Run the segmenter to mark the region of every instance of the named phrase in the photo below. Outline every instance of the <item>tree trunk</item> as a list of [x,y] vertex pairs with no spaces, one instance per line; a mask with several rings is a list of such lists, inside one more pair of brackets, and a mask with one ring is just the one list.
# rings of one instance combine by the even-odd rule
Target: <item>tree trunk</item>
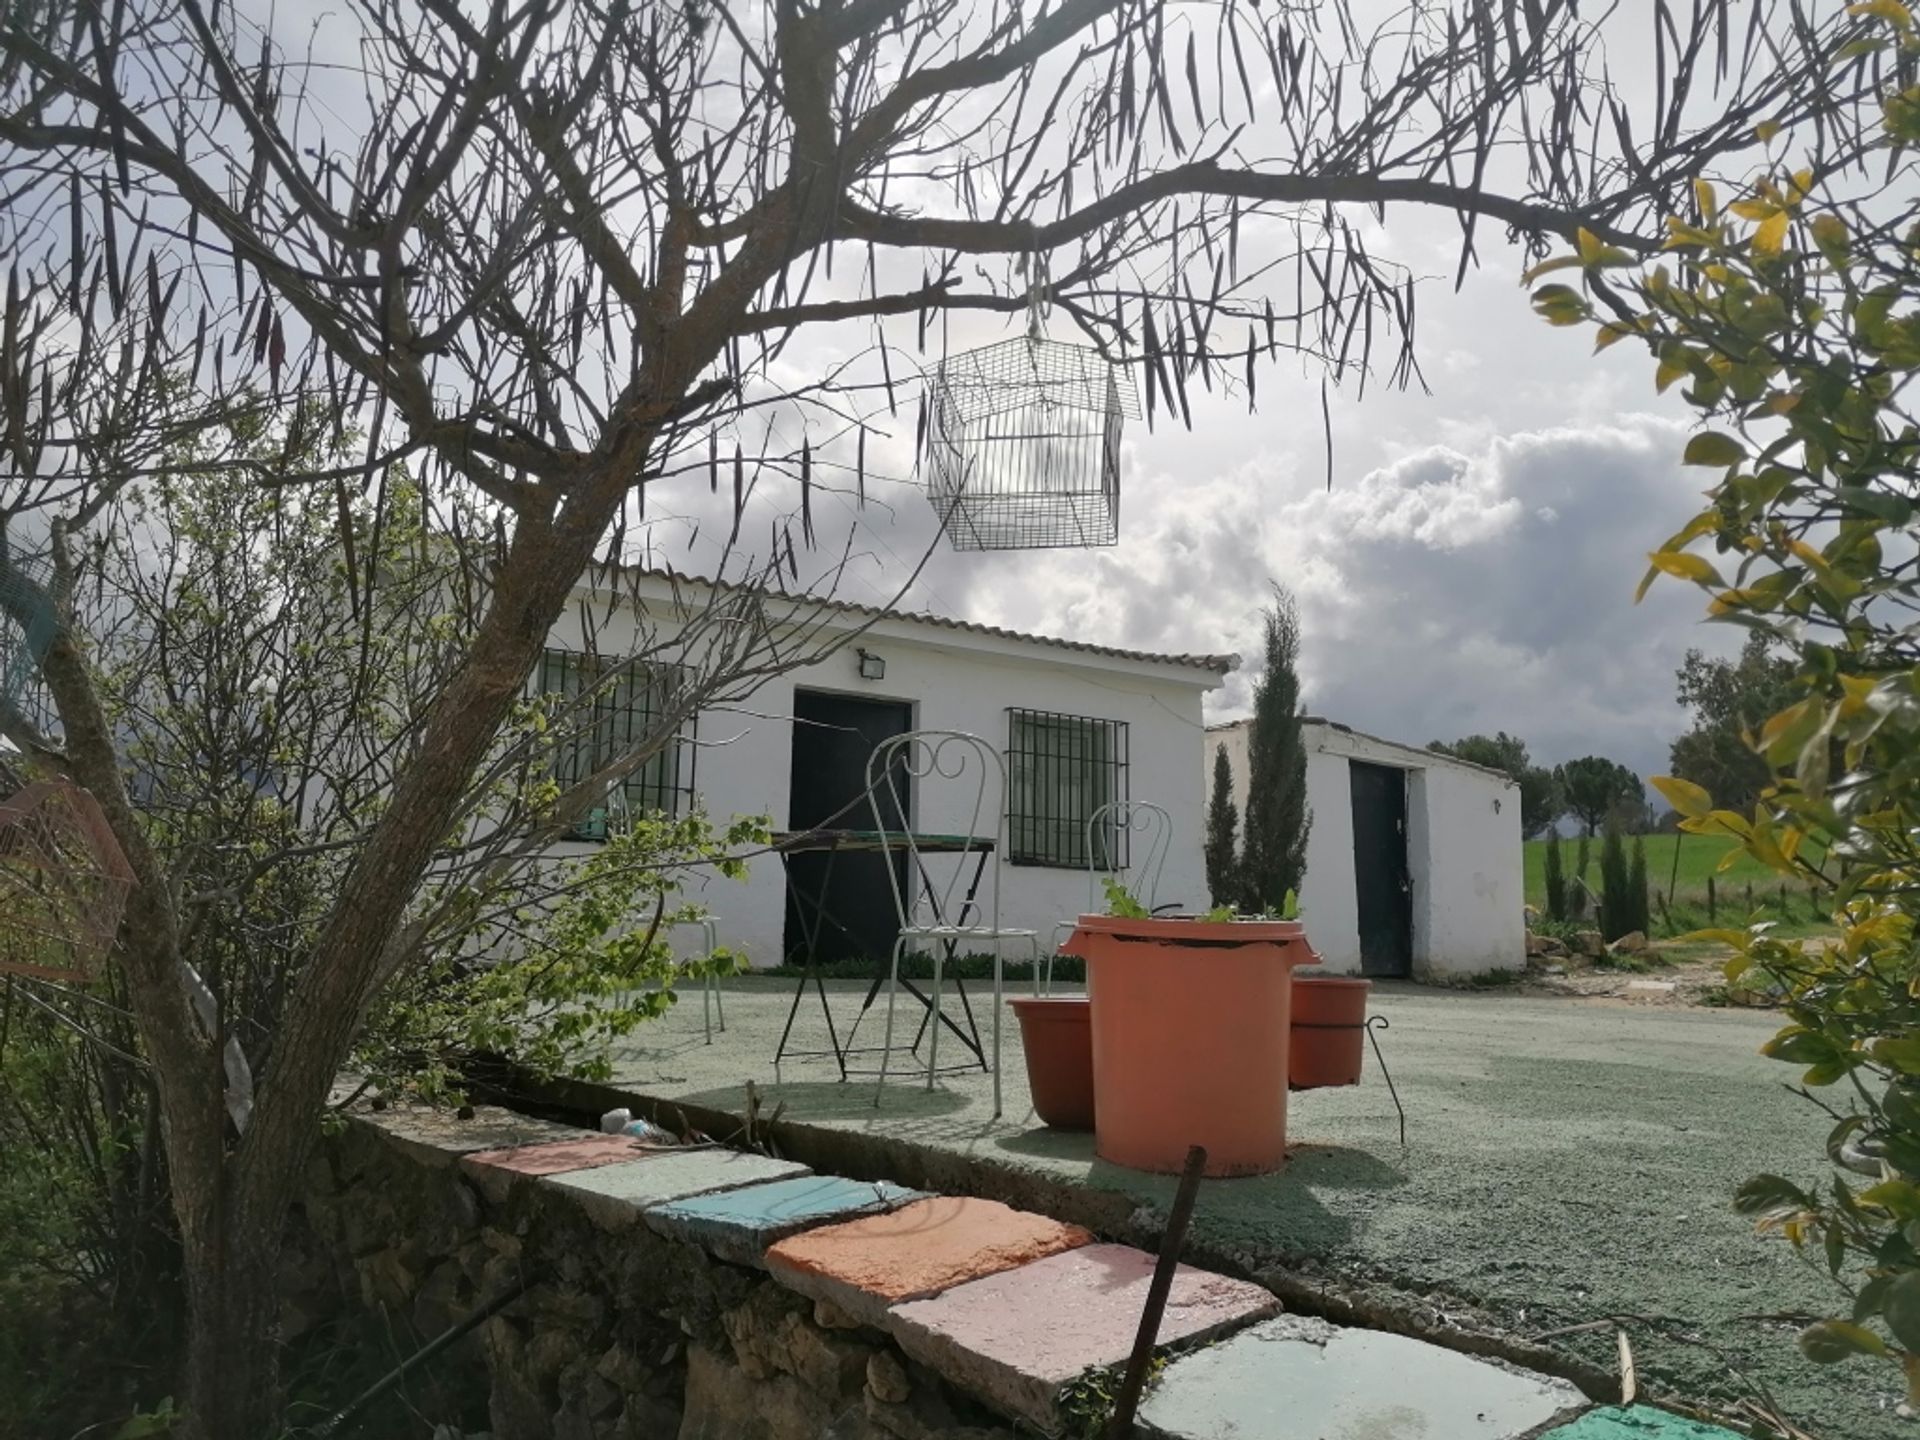
[[192,1440],[246,1440],[278,1434],[284,1427],[280,1396],[277,1270],[281,1231],[249,1233],[238,1225],[225,1231],[211,1253],[187,1252],[187,1357],[185,1383],[186,1435]]

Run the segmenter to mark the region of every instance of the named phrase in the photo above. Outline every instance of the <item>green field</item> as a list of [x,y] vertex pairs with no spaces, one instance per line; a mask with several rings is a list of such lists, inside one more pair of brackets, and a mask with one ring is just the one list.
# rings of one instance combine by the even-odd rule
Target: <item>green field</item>
[[[1709,836],[1660,834],[1645,836],[1648,875],[1656,923],[1665,933],[1674,934],[1712,924],[1735,927],[1745,923],[1751,909],[1796,931],[1825,928],[1825,921],[1804,885],[1787,884],[1782,912],[1782,877],[1741,851],[1725,871],[1718,868],[1733,845],[1727,840]],[[1544,910],[1545,839],[1523,843],[1526,903]],[[1601,842],[1598,836],[1591,841],[1587,883],[1598,890]],[[1578,859],[1578,838],[1561,840],[1563,864],[1570,879]],[[1674,923],[1660,925],[1663,898]],[[1709,879],[1713,889],[1713,908],[1709,914]],[[1677,870],[1675,864],[1676,840],[1679,846]]]

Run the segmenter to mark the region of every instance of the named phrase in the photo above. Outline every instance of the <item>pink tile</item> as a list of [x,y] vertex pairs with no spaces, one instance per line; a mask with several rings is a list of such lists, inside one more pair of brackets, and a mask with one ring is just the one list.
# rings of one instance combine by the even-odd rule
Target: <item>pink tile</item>
[[579,1138],[479,1152],[463,1157],[462,1165],[502,1170],[526,1176],[539,1176],[570,1172],[630,1161],[660,1152],[631,1137],[582,1133]]
[[[1062,1387],[1091,1368],[1122,1363],[1130,1353],[1145,1304],[1156,1259],[1127,1245],[1093,1245],[1056,1254],[955,1287],[934,1298],[900,1304],[887,1317],[887,1326],[907,1352],[969,1388],[1006,1413],[1051,1431],[1059,1420],[1055,1403]],[[1207,1337],[1278,1312],[1280,1303],[1262,1287],[1182,1265],[1176,1271],[1158,1335],[1161,1344]]]

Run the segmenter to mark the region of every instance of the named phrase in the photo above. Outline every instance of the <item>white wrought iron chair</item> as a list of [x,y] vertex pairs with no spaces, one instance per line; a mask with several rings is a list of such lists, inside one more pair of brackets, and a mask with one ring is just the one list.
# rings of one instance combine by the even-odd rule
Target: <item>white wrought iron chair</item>
[[[717,977],[710,970],[702,977],[705,1044],[712,1045],[716,1011],[719,1031],[724,1034],[726,1030],[723,1003]],[[670,922],[670,928],[686,927],[699,929],[702,935],[705,958],[709,963],[718,947],[716,919],[710,916]]]
[[[894,836],[907,857],[906,867],[886,866],[900,927],[891,958],[885,1027],[874,1104],[878,1108],[889,1072],[902,957],[915,942],[926,942],[934,965],[928,997],[926,1084],[930,1091],[937,1073],[943,964],[964,945],[988,946],[993,954],[992,1072],[995,1119],[1002,1113],[1000,1038],[1003,1001],[1003,942],[1024,940],[1031,949],[1037,995],[1040,956],[1037,931],[1001,927],[998,855],[1007,786],[1005,761],[984,737],[957,731],[923,730],[896,735],[878,745],[868,760],[868,790],[875,826],[884,846]],[[919,838],[908,818],[914,813],[909,799],[915,786],[929,778],[951,783],[948,813],[966,818],[959,848],[947,843],[937,854],[946,872],[943,882],[923,862]],[[970,867],[992,863],[991,900],[983,907],[969,880]],[[979,845],[982,815],[992,816],[992,844]],[[996,776],[1000,786],[991,809],[987,805],[987,781]]]
[[[1153,802],[1120,800],[1106,802],[1093,811],[1086,824],[1086,853],[1088,861],[1088,913],[1099,913],[1105,904],[1100,882],[1126,874],[1134,880],[1129,888],[1134,898],[1150,912],[1157,908],[1157,892],[1171,844],[1172,823],[1167,809]],[[1044,991],[1051,994],[1052,962],[1064,937],[1074,929],[1078,921],[1070,919],[1055,923],[1053,941],[1045,957]]]

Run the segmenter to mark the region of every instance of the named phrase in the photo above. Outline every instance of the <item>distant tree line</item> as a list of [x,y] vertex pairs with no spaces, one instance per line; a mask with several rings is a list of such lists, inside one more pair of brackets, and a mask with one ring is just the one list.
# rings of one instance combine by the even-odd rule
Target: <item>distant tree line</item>
[[[1765,720],[1795,700],[1792,662],[1770,652],[1766,637],[1755,632],[1736,658],[1713,658],[1690,648],[1676,674],[1678,702],[1692,713],[1690,727],[1671,744],[1668,773],[1706,789],[1716,806],[1744,813],[1752,810],[1770,780],[1766,760],[1754,749],[1753,738]],[[1551,768],[1532,763],[1525,740],[1502,731],[1490,736],[1476,733],[1451,742],[1432,740],[1427,749],[1505,772],[1520,790],[1522,836],[1535,839],[1569,816],[1578,823],[1582,835],[1595,838],[1613,827],[1630,836],[1654,828],[1642,779],[1632,768],[1604,756],[1588,755]]]
[[[1550,768],[1533,764],[1524,741],[1503,731],[1429,743],[1428,749],[1505,772],[1519,788],[1523,837],[1546,835],[1544,901],[1547,920],[1595,927],[1610,941],[1649,927],[1649,892],[1642,835],[1654,826],[1642,779],[1630,766],[1593,754]],[[1676,674],[1678,702],[1692,713],[1690,726],[1670,746],[1669,773],[1703,789],[1720,809],[1751,812],[1771,782],[1768,764],[1754,744],[1761,725],[1796,700],[1794,663],[1771,652],[1766,636],[1754,633],[1734,658],[1715,658],[1690,648]],[[1578,824],[1579,844],[1570,869],[1563,854],[1557,822],[1570,817]],[[1588,882],[1593,841],[1602,837],[1597,884]]]
[[1524,741],[1503,731],[1494,735],[1474,734],[1452,742],[1431,741],[1428,750],[1504,772],[1519,789],[1522,837],[1534,838],[1551,829],[1563,816],[1574,816],[1587,836],[1598,834],[1610,825],[1631,834],[1648,828],[1649,815],[1641,779],[1631,768],[1600,756],[1586,756],[1551,769],[1533,764]]

